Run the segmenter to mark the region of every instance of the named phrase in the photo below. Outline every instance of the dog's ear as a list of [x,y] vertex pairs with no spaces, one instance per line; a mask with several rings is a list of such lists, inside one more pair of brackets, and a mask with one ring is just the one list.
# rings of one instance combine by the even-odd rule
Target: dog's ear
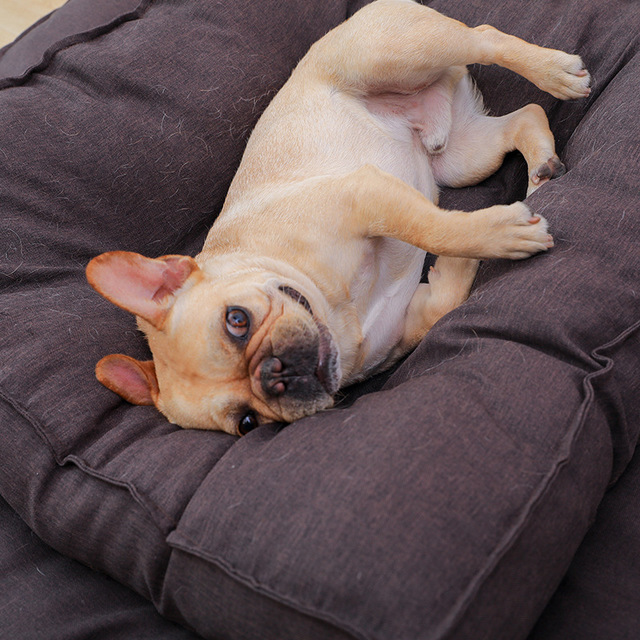
[[113,354],[103,358],[96,364],[96,377],[103,385],[129,402],[136,405],[153,405],[158,396],[158,385],[153,361],[139,361],[123,354]]
[[182,288],[194,272],[199,272],[199,268],[193,258],[186,256],[172,255],[154,259],[148,258],[136,253],[121,251],[102,253],[89,262],[86,272],[89,283],[103,296],[118,306],[150,322],[154,327],[161,329],[164,321],[175,300],[176,293]]

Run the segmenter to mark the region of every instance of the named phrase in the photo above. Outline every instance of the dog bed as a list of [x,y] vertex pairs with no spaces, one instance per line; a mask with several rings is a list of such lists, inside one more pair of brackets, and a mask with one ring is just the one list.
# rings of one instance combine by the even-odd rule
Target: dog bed
[[[427,4],[472,26],[486,23],[544,46],[580,53],[593,76],[593,93],[583,102],[560,102],[505,69],[476,66],[471,71],[495,116],[535,101],[545,107],[568,173],[538,190],[527,202],[550,221],[556,248],[529,260],[484,262],[469,301],[439,322],[417,349],[392,371],[342,393],[336,408],[285,427],[262,427],[243,437],[172,427],[154,408],[131,406],[95,382],[93,367],[104,354],[121,352],[144,360],[149,352],[132,318],[95,294],[84,278],[85,263],[100,252],[119,249],[154,255],[197,252],[217,214],[254,122],[311,44],[367,2],[148,0],[70,0],[0,54],[0,508],[1,514],[0,628],[15,638],[84,638],[107,631],[109,638],[350,639],[354,640],[627,638],[639,624],[639,465],[632,459],[640,427],[640,238],[638,172],[640,81],[637,4],[536,0],[522,8],[485,1],[435,0]],[[527,170],[520,156],[511,153],[498,173],[476,187],[442,192],[442,207],[471,209],[524,198]]]

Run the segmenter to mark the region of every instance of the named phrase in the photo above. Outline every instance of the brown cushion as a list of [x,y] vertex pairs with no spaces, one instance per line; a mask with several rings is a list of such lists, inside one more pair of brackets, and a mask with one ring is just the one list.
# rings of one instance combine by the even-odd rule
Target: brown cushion
[[[129,406],[96,383],[92,367],[101,356],[118,350],[140,358],[149,354],[132,318],[98,297],[84,281],[84,265],[97,253],[118,248],[153,255],[196,252],[215,217],[255,120],[310,44],[358,6],[355,2],[148,2],[91,35],[55,49],[22,77],[0,84],[0,283],[0,493],[44,540],[59,550],[113,576],[153,601],[161,612],[212,638],[432,638],[525,637],[563,576],[607,486],[626,466],[638,438],[640,387],[636,374],[638,354],[638,177],[632,159],[638,146],[639,78],[634,31],[638,10],[628,4],[534,2],[525,13],[509,5],[491,5],[490,21],[498,27],[541,43],[580,52],[595,76],[594,92],[587,102],[559,103],[504,69],[474,68],[489,107],[500,114],[534,100],[546,107],[569,173],[538,191],[529,201],[551,221],[557,245],[550,253],[519,263],[485,263],[470,301],[442,321],[412,355],[390,375],[348,393],[342,406],[280,430],[264,426],[244,438],[176,429],[151,408]],[[478,187],[443,194],[444,206],[474,207],[520,197],[525,180],[523,161],[513,154],[499,173]],[[488,20],[486,5],[455,0],[431,5],[474,26]]]
[[24,640],[65,640],[93,638],[107,638],[111,640],[197,640],[197,636],[183,627],[162,618],[148,601],[107,576],[91,570],[76,561],[56,553],[36,537],[1,497],[0,500],[0,627],[4,638]]
[[529,640],[565,640],[570,637],[585,640],[623,640],[635,638],[640,627],[640,525],[640,456],[638,450],[631,463],[619,481],[606,495],[599,508],[596,521],[581,545],[561,585],[539,620]]

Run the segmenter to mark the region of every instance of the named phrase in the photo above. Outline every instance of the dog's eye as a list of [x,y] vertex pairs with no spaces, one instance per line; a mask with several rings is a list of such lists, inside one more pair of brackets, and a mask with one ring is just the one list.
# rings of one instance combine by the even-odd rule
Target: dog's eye
[[249,334],[250,322],[249,314],[244,309],[237,307],[232,307],[227,309],[226,316],[226,328],[230,335],[235,338],[244,338]]
[[254,411],[249,411],[241,418],[238,427],[238,431],[240,435],[245,435],[254,429],[259,426],[258,420],[256,415]]

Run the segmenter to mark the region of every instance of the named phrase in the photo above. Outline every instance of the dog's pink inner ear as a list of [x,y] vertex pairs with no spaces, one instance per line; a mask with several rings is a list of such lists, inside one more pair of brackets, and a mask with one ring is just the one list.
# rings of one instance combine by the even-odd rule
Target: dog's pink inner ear
[[119,354],[114,354],[102,358],[96,366],[96,377],[103,385],[129,402],[136,405],[153,405],[158,395],[158,386],[153,361],[139,361],[133,358]]
[[190,276],[198,267],[194,259],[187,256],[166,256],[155,259],[148,258],[136,253],[117,251],[102,254],[93,259],[87,267],[87,277],[91,285],[103,296],[120,307],[145,319],[157,328],[161,328],[163,322],[175,299],[174,294],[183,287]]

